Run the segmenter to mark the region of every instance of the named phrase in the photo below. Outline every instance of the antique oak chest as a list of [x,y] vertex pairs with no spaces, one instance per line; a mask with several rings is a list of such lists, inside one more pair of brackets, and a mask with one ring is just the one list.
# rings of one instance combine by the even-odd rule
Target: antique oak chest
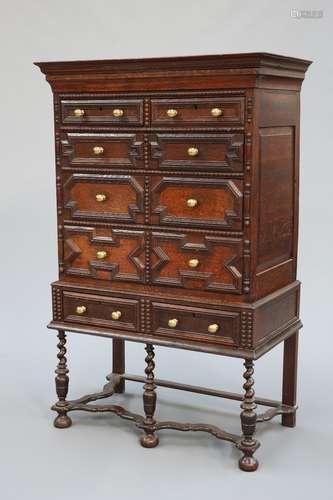
[[[299,317],[299,283],[296,278],[298,218],[299,132],[300,87],[310,61],[263,53],[132,60],[113,60],[36,63],[52,87],[54,104],[59,270],[59,280],[52,284],[53,320],[48,327],[58,331],[59,345],[56,385],[58,400],[52,408],[58,413],[54,423],[59,429],[71,426],[70,411],[111,412],[135,423],[143,432],[141,445],[154,448],[158,443],[158,431],[165,429],[204,431],[235,444],[242,453],[238,466],[245,471],[255,471],[259,463],[254,455],[259,443],[254,437],[256,424],[282,414],[282,425],[295,426],[298,330],[302,327]],[[245,361],[243,395],[154,378],[154,344],[241,358]],[[156,389],[158,385],[241,401],[241,435],[235,435],[208,424],[155,421]],[[68,372],[66,356],[66,331],[113,338],[113,369],[103,390],[73,401],[67,400]],[[254,361],[284,340],[283,382],[281,402],[256,397],[254,390]],[[143,415],[134,414],[115,404],[97,404],[93,402],[124,391],[126,379],[143,383]],[[125,373],[125,340],[145,343],[145,377]],[[258,405],[270,408],[261,414],[256,411]]]

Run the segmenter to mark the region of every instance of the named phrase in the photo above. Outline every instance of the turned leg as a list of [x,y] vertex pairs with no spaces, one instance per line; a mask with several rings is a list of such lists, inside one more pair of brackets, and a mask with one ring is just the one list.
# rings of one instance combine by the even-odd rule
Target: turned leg
[[64,331],[60,330],[58,333],[59,342],[57,346],[59,350],[57,357],[59,361],[57,367],[55,371],[56,375],[55,380],[58,399],[57,403],[51,408],[58,412],[58,416],[54,419],[54,426],[58,428],[65,428],[71,426],[72,422],[70,418],[67,414],[67,403],[66,398],[68,391],[68,385],[69,381],[66,354],[67,351],[65,346],[66,344],[66,335]]
[[146,382],[144,386],[143,402],[144,406],[145,415],[144,426],[145,435],[141,437],[140,441],[142,446],[149,448],[157,447],[159,441],[158,436],[154,432],[154,425],[155,423],[154,416],[156,405],[156,396],[154,380],[154,370],[155,366],[154,359],[154,348],[152,344],[147,344],[145,349],[147,353],[145,360],[147,365],[145,370],[146,378]]
[[[117,374],[123,374],[125,371],[125,341],[120,339],[113,339],[113,358],[112,373]],[[125,381],[123,378],[115,387],[115,393],[124,393],[125,389]]]
[[[297,372],[298,350],[298,343],[299,333],[297,332],[284,341],[283,375],[282,394],[282,403],[291,406],[296,406],[297,382]],[[296,426],[296,412],[282,415],[282,426],[292,427]]]
[[259,446],[258,441],[254,439],[253,434],[254,436],[256,425],[256,412],[255,393],[253,388],[254,382],[252,376],[254,372],[253,364],[253,360],[245,360],[244,365],[246,369],[243,375],[245,382],[243,386],[245,393],[243,401],[241,405],[242,410],[241,415],[241,423],[243,434],[242,438],[238,446],[244,455],[239,461],[239,465],[240,469],[250,472],[251,471],[255,471],[258,467],[258,460],[253,456],[255,451]]

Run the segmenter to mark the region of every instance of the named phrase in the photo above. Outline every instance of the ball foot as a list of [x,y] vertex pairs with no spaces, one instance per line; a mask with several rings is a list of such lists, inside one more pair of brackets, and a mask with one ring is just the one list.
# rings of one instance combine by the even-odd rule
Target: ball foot
[[244,471],[248,472],[252,472],[257,470],[259,464],[258,463],[257,459],[252,456],[243,456],[239,461],[239,468]]
[[59,415],[55,418],[54,422],[54,426],[57,428],[67,428],[71,426],[72,425],[72,421],[70,417],[67,415]]
[[140,438],[140,442],[143,447],[148,448],[152,448],[156,447],[159,443],[159,439],[157,435],[153,434],[146,434]]

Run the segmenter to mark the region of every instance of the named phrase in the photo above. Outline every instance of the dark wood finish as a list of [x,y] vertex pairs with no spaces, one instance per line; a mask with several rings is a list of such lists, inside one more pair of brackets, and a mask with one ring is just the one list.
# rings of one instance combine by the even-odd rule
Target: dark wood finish
[[145,435],[141,437],[140,441],[142,446],[148,448],[152,448],[157,446],[159,442],[158,436],[154,433],[155,421],[154,416],[156,405],[156,396],[154,380],[154,370],[155,366],[154,359],[155,355],[154,352],[154,348],[152,344],[147,344],[145,349],[147,353],[145,360],[147,365],[145,370],[146,376],[146,382],[144,385],[143,401],[145,414],[144,427]]
[[[37,63],[51,85],[54,97],[59,273],[59,280],[53,284],[53,320],[49,326],[59,331],[59,360],[56,382],[59,401],[52,407],[59,413],[56,422],[63,427],[69,426],[68,411],[112,412],[132,422],[145,432],[141,444],[151,447],[157,444],[156,430],[203,431],[233,443],[244,453],[239,465],[243,470],[252,471],[258,468],[254,453],[259,444],[254,438],[255,425],[282,414],[282,425],[295,426],[297,353],[298,332],[302,325],[299,316],[299,284],[296,280],[298,231],[299,136],[300,88],[310,61],[262,53],[159,59]],[[246,369],[241,418],[243,437],[206,424],[159,422],[154,419],[157,382],[154,378],[154,344],[244,359]],[[68,382],[64,331],[113,338],[113,374],[102,392],[71,401],[66,401]],[[124,390],[125,372],[125,340],[140,342],[147,346],[144,404],[145,416],[134,414],[116,405],[90,403]],[[256,414],[256,405],[270,402],[253,396],[253,362],[282,341],[285,341],[282,402],[273,402],[265,413]],[[203,389],[165,381],[159,385],[238,400],[242,397],[225,391]]]
[[[121,375],[125,373],[125,341],[121,339],[114,338],[112,342],[113,346],[112,351],[112,373]],[[115,385],[115,393],[125,393],[125,379],[121,376],[119,383]]]
[[248,472],[255,471],[258,467],[258,461],[253,455],[259,444],[254,438],[253,436],[255,432],[257,418],[256,411],[255,393],[253,388],[254,382],[252,376],[254,372],[253,364],[253,360],[245,360],[244,365],[246,369],[243,375],[245,380],[243,387],[245,391],[244,399],[241,405],[242,410],[241,415],[241,424],[243,433],[243,437],[238,446],[244,454],[242,458],[239,461],[239,467],[243,470]]
[[[297,386],[297,375],[298,353],[299,332],[297,332],[284,341],[283,371],[282,401],[283,404],[292,406],[296,406]],[[294,413],[282,415],[282,426],[295,427],[296,423],[296,412],[292,412]]]
[[[124,126],[139,126],[143,125],[143,99],[96,99],[92,100],[79,98],[77,99],[61,99],[61,120],[64,125],[81,126],[105,125]],[[118,109],[123,110],[123,115],[119,117],[114,116],[113,112]],[[73,113],[76,109],[84,110],[84,114],[78,117]]]
[[[198,126],[209,127],[241,126],[244,121],[244,97],[213,97],[196,99],[191,98],[175,99],[152,99],[151,104],[152,111],[151,118],[151,126],[162,127],[166,126],[171,127],[183,127],[187,126],[192,127]],[[220,109],[222,113],[219,117],[214,117],[211,112],[214,108]],[[175,109],[177,113],[176,117],[169,117],[167,113],[168,109]]]
[[66,353],[66,336],[65,331],[59,330],[58,335],[59,342],[57,346],[59,351],[58,354],[58,363],[57,367],[55,371],[56,375],[55,379],[57,396],[58,396],[58,400],[53,408],[58,414],[54,421],[54,426],[58,428],[66,428],[71,426],[72,422],[70,418],[67,414],[68,403],[66,399],[68,391],[69,380]]

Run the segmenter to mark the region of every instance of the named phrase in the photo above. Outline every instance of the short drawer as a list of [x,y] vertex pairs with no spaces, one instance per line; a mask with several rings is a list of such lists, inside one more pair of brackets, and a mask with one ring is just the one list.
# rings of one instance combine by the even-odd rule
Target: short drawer
[[197,290],[231,293],[242,293],[243,255],[243,244],[241,238],[232,238],[194,233],[189,231],[182,233],[174,233],[153,231],[151,237],[152,259],[151,269],[152,283],[158,285]]
[[63,124],[88,125],[100,125],[104,124],[117,126],[130,126],[128,125],[138,126],[143,125],[143,100],[139,99],[132,99],[128,100],[120,99],[109,99],[87,100],[82,99],[72,100],[61,100],[61,115]]
[[241,230],[243,213],[243,181],[233,179],[190,177],[160,176],[152,176],[151,183],[151,216],[153,224],[166,225],[180,225],[186,227],[214,228],[224,230]]
[[150,135],[151,161],[152,165],[156,168],[166,169],[215,171],[220,172],[241,172],[243,169],[243,151],[244,137],[242,133],[212,134],[156,133]]
[[63,296],[64,321],[73,323],[88,324],[101,327],[108,327],[115,329],[137,331],[139,330],[139,305],[137,300],[101,296],[97,295],[85,294],[64,291]]
[[152,126],[164,126],[166,125],[175,127],[182,126],[198,126],[202,127],[207,126],[211,127],[243,125],[244,121],[244,97],[216,97],[212,98],[194,98],[172,99],[152,99],[151,103],[152,115]]
[[134,231],[127,229],[69,226],[65,225],[63,242],[64,248],[63,254],[64,264],[64,273],[69,276],[86,277],[111,281],[130,282],[144,282],[145,262],[145,243],[143,231]]
[[142,223],[144,219],[144,177],[118,174],[108,174],[104,175],[92,173],[78,173],[76,172],[70,175],[63,175],[63,193],[65,213],[66,217],[76,220],[99,220],[108,222],[127,223]]
[[121,168],[138,168],[143,167],[143,134],[127,133],[70,133],[63,134],[61,142],[63,161],[63,166],[76,167],[93,167],[95,166]]
[[154,302],[152,306],[153,330],[153,334],[161,336],[176,337],[180,339],[199,340],[214,343],[224,344],[232,346],[238,346],[240,337],[240,314],[236,312],[213,310]]

